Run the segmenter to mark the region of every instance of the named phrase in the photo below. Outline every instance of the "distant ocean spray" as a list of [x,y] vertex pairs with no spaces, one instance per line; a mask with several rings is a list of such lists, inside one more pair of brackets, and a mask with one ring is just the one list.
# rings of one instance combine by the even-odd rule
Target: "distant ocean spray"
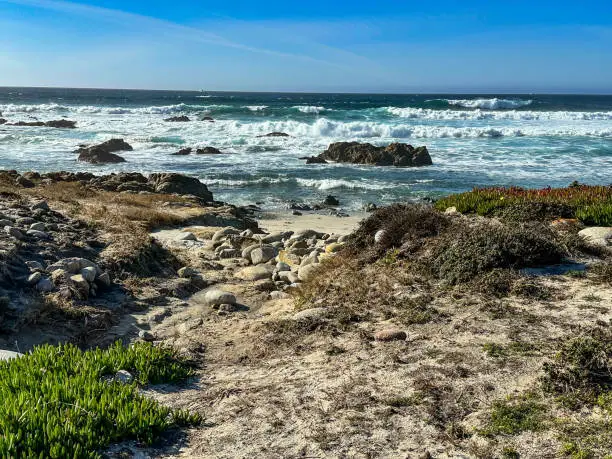
[[[0,88],[0,111],[8,121],[50,120],[65,117],[78,122],[75,130],[29,127],[0,126],[0,168],[23,171],[86,170],[98,173],[117,171],[174,171],[196,175],[211,188],[217,198],[236,203],[262,202],[268,208],[284,208],[290,200],[315,202],[332,193],[349,209],[357,209],[367,202],[384,203],[436,196],[487,185],[564,186],[574,180],[604,184],[612,183],[612,96],[524,95],[382,95],[235,93],[68,89]],[[319,154],[330,142],[350,140],[382,145],[397,141],[427,146],[435,163],[431,167],[408,169],[334,164],[306,165],[300,157]],[[126,164],[95,166],[76,162],[73,150],[80,144],[104,141],[112,137],[124,137],[135,149],[125,154]],[[185,147],[213,146],[227,154],[175,156],[169,154]],[[193,120],[187,123],[168,123],[163,118],[185,114]],[[272,131],[283,131],[292,137],[258,137]],[[199,121],[210,116],[215,122]]]

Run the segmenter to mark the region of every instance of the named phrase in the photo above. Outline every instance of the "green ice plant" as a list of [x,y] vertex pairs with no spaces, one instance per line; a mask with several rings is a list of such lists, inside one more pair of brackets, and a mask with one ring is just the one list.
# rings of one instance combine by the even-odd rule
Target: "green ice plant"
[[[140,394],[138,390],[139,385],[150,383],[175,382],[190,376],[193,370],[170,349],[154,346],[149,343],[139,343],[126,347],[117,342],[111,348],[82,351],[72,344],[39,346],[23,357],[0,362],[0,457],[22,458],[101,458],[101,451],[111,443],[127,440],[134,440],[151,445],[165,430],[176,426],[196,424],[200,421],[199,415],[170,409]],[[108,377],[123,369],[131,372],[136,378],[129,385]]]

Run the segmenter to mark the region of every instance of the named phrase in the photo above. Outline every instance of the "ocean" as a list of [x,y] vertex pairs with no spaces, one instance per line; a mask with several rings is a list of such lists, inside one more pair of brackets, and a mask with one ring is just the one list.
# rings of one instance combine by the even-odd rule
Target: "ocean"
[[[0,169],[47,171],[88,171],[99,174],[121,171],[157,172],[170,171],[195,175],[207,184],[217,199],[237,204],[261,203],[268,209],[285,209],[291,200],[314,204],[330,194],[338,197],[346,210],[358,210],[369,201],[378,204],[435,197],[483,186],[512,185],[528,187],[565,186],[575,180],[591,184],[612,184],[612,96],[580,95],[427,94],[417,95],[258,93],[28,88],[0,88],[0,113],[11,122],[67,118],[77,122],[77,129],[0,126]],[[352,140],[380,145],[398,141],[428,147],[434,166],[419,168],[378,167],[340,164],[308,165],[299,157],[320,154],[331,142]],[[134,147],[134,151],[118,153],[128,161],[122,164],[97,166],[77,162],[73,152],[78,145],[96,143],[115,137],[123,138]],[[170,156],[180,148],[214,146],[226,154],[218,155]],[[193,120],[186,123],[165,122],[163,118],[185,114]],[[257,137],[273,131],[283,131],[292,137]],[[215,123],[198,120],[206,116],[214,117]]]

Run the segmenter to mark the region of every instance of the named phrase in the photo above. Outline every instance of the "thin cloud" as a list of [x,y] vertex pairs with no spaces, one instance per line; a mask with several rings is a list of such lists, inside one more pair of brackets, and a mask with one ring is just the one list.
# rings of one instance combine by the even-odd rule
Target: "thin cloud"
[[71,2],[51,0],[0,0],[2,2],[49,10],[75,15],[92,17],[110,22],[133,26],[135,22],[143,26],[162,29],[165,34],[172,33],[175,37],[186,40],[247,51],[262,54],[288,58],[300,59],[344,69],[348,67],[338,63],[319,59],[308,55],[291,53],[264,48],[251,46],[229,40],[217,34],[206,32],[197,28],[183,25],[157,18],[123,11]]

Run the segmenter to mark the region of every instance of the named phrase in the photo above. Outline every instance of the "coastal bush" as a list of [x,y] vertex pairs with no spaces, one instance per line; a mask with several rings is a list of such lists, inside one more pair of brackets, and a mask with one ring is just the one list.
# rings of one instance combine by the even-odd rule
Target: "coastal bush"
[[587,225],[612,226],[612,186],[593,186],[577,184],[564,188],[525,189],[518,187],[508,187],[476,188],[468,192],[448,196],[437,201],[435,207],[442,211],[449,207],[455,207],[460,213],[474,213],[485,216],[500,216],[504,218],[520,221],[539,220],[551,220],[555,218],[577,218]]
[[488,422],[485,428],[481,430],[482,434],[487,436],[506,435],[515,435],[525,431],[534,431],[542,428],[543,415],[545,410],[544,405],[536,400],[531,394],[526,394],[521,397],[495,401],[493,404]]
[[[376,210],[366,219],[361,222],[359,227],[351,236],[349,247],[358,253],[371,248],[378,257],[390,249],[403,247],[403,251],[411,251],[410,243],[414,244],[415,248],[419,246],[418,241],[422,239],[435,236],[441,233],[450,223],[449,217],[437,211],[431,206],[411,204],[395,204]],[[379,242],[375,243],[374,236],[378,231],[382,231]]]
[[[107,350],[94,349],[83,352],[70,343],[57,346],[45,345],[36,347],[31,353],[19,358],[0,362],[0,457],[96,458],[102,457],[101,450],[115,442],[132,439],[150,445],[166,430],[175,426],[199,423],[200,417],[183,411],[175,411],[141,395],[138,390],[138,385],[150,383],[175,382],[187,377],[193,372],[187,362],[178,358],[174,351],[140,342],[126,348],[118,342]],[[134,382],[125,384],[114,380],[113,375],[121,369],[134,374]]]
[[425,263],[434,275],[452,285],[470,281],[479,275],[497,268],[516,269],[560,263],[566,254],[566,249],[556,242],[554,233],[547,226],[535,223],[529,224],[518,223],[514,224],[504,224],[492,222],[480,222],[471,226],[460,222],[455,224],[434,242],[430,252],[425,258]]

